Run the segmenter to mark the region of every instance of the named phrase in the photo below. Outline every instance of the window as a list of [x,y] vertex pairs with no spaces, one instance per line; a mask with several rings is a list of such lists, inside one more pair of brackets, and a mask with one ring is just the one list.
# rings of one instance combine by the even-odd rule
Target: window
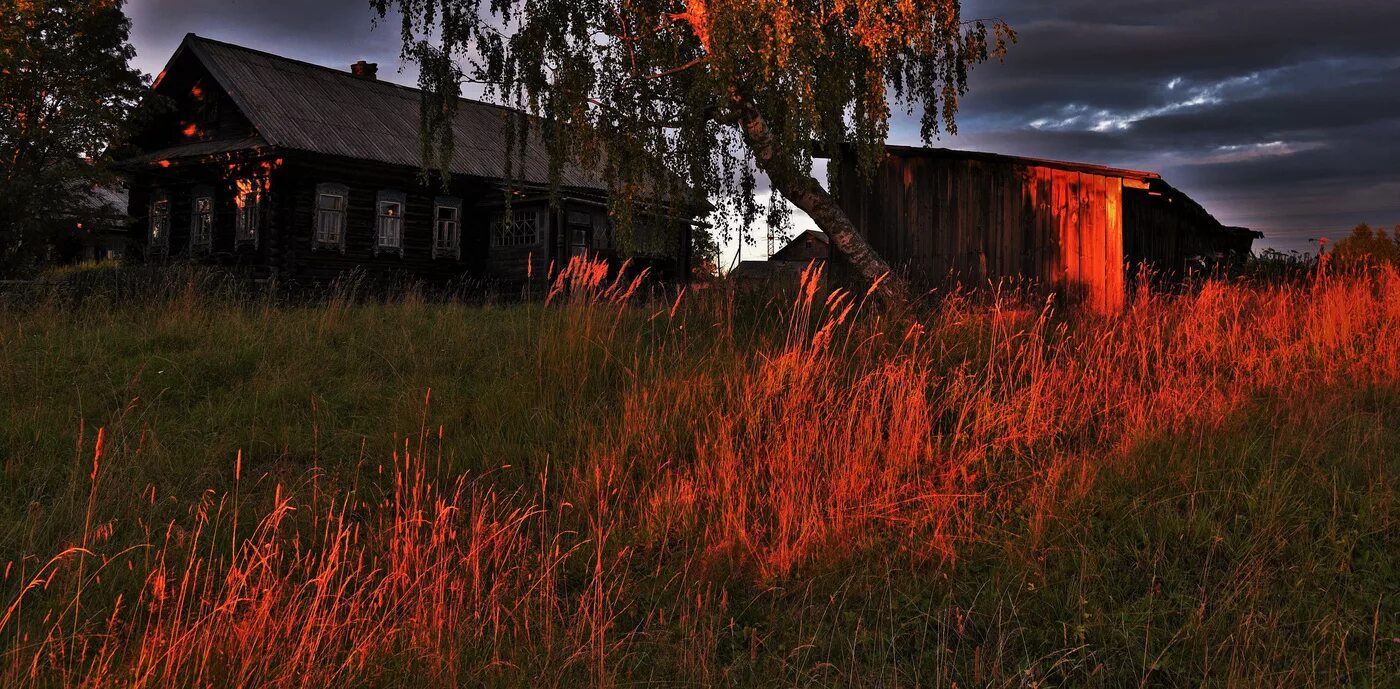
[[546,224],[545,211],[541,209],[516,210],[508,214],[500,212],[493,220],[491,228],[492,246],[496,248],[530,247],[538,244],[541,230]]
[[235,223],[235,242],[241,244],[256,244],[259,230],[261,193],[255,180],[238,180],[236,184],[237,192],[235,199],[236,208]]
[[568,233],[570,238],[570,256],[587,256],[590,248],[590,236],[593,228],[590,214],[578,211],[570,211],[567,216]]
[[315,227],[313,247],[332,248],[343,252],[345,248],[345,226],[348,188],[342,185],[328,184],[317,185]]
[[159,192],[152,200],[149,217],[150,224],[149,231],[149,244],[151,248],[162,249],[168,247],[170,226],[170,202],[163,192]]
[[612,241],[608,215],[604,212],[594,212],[592,216],[593,234],[593,246],[595,250],[604,251],[612,249]]
[[381,191],[378,196],[377,207],[375,253],[383,252],[403,254],[403,216],[406,198],[404,194],[397,192]]
[[440,197],[434,203],[434,229],[433,252],[434,258],[441,257],[460,258],[460,252],[461,234],[460,225],[461,203],[459,199]]
[[214,214],[214,208],[212,192],[205,190],[197,190],[193,200],[191,218],[190,241],[190,249],[192,254],[209,252],[212,248],[212,241]]

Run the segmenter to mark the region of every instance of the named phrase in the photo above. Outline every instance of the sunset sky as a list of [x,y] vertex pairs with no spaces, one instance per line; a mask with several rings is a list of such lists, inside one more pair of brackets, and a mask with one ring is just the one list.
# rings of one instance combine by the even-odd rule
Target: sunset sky
[[[935,145],[1097,163],[1156,171],[1211,210],[1223,223],[1260,229],[1269,237],[1256,245],[1303,250],[1312,236],[1337,237],[1360,221],[1389,226],[1400,222],[1400,4],[1394,0],[1208,0],[1186,4],[1139,0],[970,0],[963,5],[966,17],[998,16],[1011,23],[1021,37],[1003,64],[984,64],[973,73],[971,94],[963,103],[959,135],[945,137]],[[138,68],[156,74],[187,31],[312,62],[343,68],[358,59],[380,62],[380,77],[414,84],[414,73],[399,70],[397,24],[372,30],[370,12],[364,0],[129,0]],[[917,124],[903,117],[892,131],[891,143],[918,144]]]

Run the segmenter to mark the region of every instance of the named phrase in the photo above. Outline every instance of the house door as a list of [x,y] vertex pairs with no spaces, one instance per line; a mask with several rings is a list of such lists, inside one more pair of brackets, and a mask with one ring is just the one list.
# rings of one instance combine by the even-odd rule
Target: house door
[[570,243],[570,257],[584,257],[588,255],[591,244],[592,226],[592,219],[589,213],[577,211],[570,211],[567,215],[567,231]]

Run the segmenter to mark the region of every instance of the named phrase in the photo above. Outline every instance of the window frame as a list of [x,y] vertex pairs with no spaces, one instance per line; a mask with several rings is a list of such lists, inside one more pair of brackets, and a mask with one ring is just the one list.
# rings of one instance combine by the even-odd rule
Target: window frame
[[592,245],[594,250],[600,252],[608,252],[614,250],[611,223],[608,213],[604,212],[593,212],[592,216],[593,228]]
[[[404,219],[407,211],[407,195],[399,191],[381,190],[376,197],[373,243],[375,254],[394,254],[401,257],[404,255],[405,225]],[[397,215],[387,214],[385,209],[390,206],[397,206]],[[390,237],[395,238],[395,242],[385,242]]]
[[548,229],[547,208],[535,208],[511,209],[509,213],[511,217],[510,226],[515,227],[525,226],[527,219],[532,226],[533,238],[526,242],[520,232],[513,232],[509,238],[505,235],[506,225],[505,219],[507,212],[503,209],[493,214],[490,229],[491,248],[504,250],[517,249],[530,249],[539,247]]
[[[191,194],[189,247],[191,255],[212,253],[214,228],[216,212],[214,192],[212,188],[201,186],[193,189]],[[201,212],[200,208],[201,202],[207,202],[207,208],[205,212]]]
[[[166,250],[169,246],[171,225],[170,220],[171,215],[170,210],[171,205],[168,193],[163,190],[157,190],[153,194],[149,204],[148,215],[147,240],[148,246],[153,249]],[[158,220],[162,221],[158,227]]]
[[263,192],[259,179],[248,179],[248,189],[235,184],[235,220],[234,237],[236,245],[251,245],[256,246],[259,240],[261,220],[261,211]]
[[[461,256],[462,230],[462,203],[460,198],[439,196],[434,199],[432,220],[433,226],[433,237],[432,252],[433,258],[448,257],[459,260]],[[451,242],[444,242],[443,237],[445,233],[444,226],[446,222],[452,223]],[[440,217],[441,210],[453,210],[453,219],[445,220]]]
[[[312,248],[334,250],[344,253],[346,249],[348,208],[349,204],[349,189],[346,185],[335,183],[321,183],[316,186],[313,201]],[[336,228],[336,236],[332,237],[322,231],[326,219],[331,219]],[[322,206],[322,198],[331,197],[338,199],[338,207],[328,208]]]

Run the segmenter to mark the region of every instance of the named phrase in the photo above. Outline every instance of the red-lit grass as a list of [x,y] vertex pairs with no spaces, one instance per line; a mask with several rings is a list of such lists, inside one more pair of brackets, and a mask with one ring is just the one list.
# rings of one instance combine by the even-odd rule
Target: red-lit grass
[[[1400,675],[1393,580],[1400,369],[1400,274],[1386,268],[1286,285],[1205,284],[1188,296],[1139,295],[1120,317],[1065,316],[1014,292],[990,302],[954,296],[917,319],[873,314],[862,295],[826,289],[809,273],[788,305],[758,308],[724,292],[634,302],[640,282],[612,280],[601,266],[578,262],[566,268],[542,309],[510,310],[531,346],[511,355],[532,422],[554,430],[537,456],[464,471],[451,460],[452,428],[432,425],[433,405],[423,398],[418,422],[386,457],[291,469],[267,466],[250,481],[235,447],[217,489],[185,502],[176,515],[155,486],[105,501],[147,453],[146,430],[120,444],[79,442],[87,467],[75,528],[47,552],[25,553],[5,570],[4,686],[614,686],[632,684],[1007,686],[1014,683],[1292,685],[1385,684]],[[310,329],[332,338],[367,309],[413,347],[451,347],[420,325],[439,308],[413,299],[384,308],[340,301],[303,315]],[[497,432],[529,435],[503,406]],[[186,295],[195,316],[214,319],[218,308]],[[1321,564],[1293,566],[1300,553]]]

